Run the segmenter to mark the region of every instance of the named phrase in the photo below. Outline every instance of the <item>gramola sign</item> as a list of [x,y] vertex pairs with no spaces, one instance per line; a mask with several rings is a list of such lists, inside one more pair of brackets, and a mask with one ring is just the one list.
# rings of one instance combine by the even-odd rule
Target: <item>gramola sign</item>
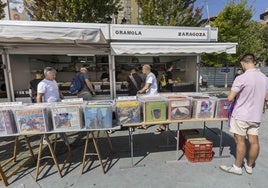
[[119,25],[111,24],[110,27],[111,40],[123,40],[146,41],[169,41],[173,42],[178,41],[187,41],[191,42],[200,41],[217,41],[218,29],[209,27],[181,27],[155,26],[133,25]]

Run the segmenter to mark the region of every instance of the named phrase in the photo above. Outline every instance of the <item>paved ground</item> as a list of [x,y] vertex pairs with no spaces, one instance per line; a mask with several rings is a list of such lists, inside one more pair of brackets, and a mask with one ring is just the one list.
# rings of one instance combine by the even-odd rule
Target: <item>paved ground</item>
[[[129,139],[127,130],[118,131],[111,135],[112,142],[116,152],[113,156],[112,160],[108,163],[105,174],[101,171],[97,158],[93,158],[93,162],[88,165],[83,174],[81,172],[82,168],[81,164],[85,138],[85,133],[72,135],[70,136],[79,137],[76,142],[72,145],[72,156],[70,161],[63,172],[63,178],[60,178],[53,163],[50,163],[40,175],[39,181],[35,182],[35,163],[30,163],[23,169],[9,180],[9,187],[16,188],[27,188],[40,187],[44,188],[55,187],[128,187],[157,187],[184,187],[188,188],[202,187],[206,188],[223,187],[241,187],[245,188],[250,187],[267,187],[268,161],[268,151],[267,147],[268,141],[268,116],[267,112],[263,117],[263,121],[260,135],[261,151],[252,176],[244,172],[242,176],[239,176],[225,173],[218,169],[220,164],[232,164],[234,160],[234,142],[225,124],[224,125],[223,145],[224,145],[223,155],[230,157],[218,158],[219,144],[218,137],[208,130],[205,137],[214,141],[214,148],[215,156],[211,162],[205,162],[191,163],[183,156],[180,161],[176,161],[175,142],[171,135],[164,133],[160,135],[154,135],[153,132],[156,126],[151,127],[146,130],[136,130],[134,134],[134,153],[133,168],[123,168],[132,166],[129,149]],[[10,156],[12,147],[13,138],[1,138],[0,152],[1,160],[2,161]],[[63,143],[59,143],[57,150],[60,164],[63,164],[66,150]],[[202,124],[198,123],[186,123],[181,126],[182,129],[195,128],[202,132]],[[22,158],[27,155],[25,142],[22,139],[19,150],[21,154],[17,158]],[[38,135],[29,138],[36,154],[39,139]],[[100,140],[99,144],[103,156],[106,156],[107,147],[106,140]],[[214,131],[219,132],[220,122],[212,122],[208,124]],[[169,138],[169,147],[164,148],[158,146],[163,146],[167,144],[167,138]],[[177,125],[173,124],[170,129],[175,130]],[[1,181],[0,187],[4,187]]]

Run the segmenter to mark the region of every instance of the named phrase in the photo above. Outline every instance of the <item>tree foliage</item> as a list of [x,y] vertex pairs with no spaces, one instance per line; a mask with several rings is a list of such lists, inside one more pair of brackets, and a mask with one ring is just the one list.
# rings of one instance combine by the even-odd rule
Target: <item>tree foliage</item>
[[5,8],[7,4],[2,2],[1,0],[0,3],[0,19],[3,19],[5,16],[4,8]]
[[260,56],[259,59],[264,62],[268,62],[268,24],[267,22],[264,26],[263,24],[260,30],[261,35],[261,39],[262,49],[259,55]]
[[194,2],[197,0],[160,0],[162,1],[156,0],[137,0],[138,5],[141,9],[141,22],[145,25],[157,25],[168,26],[166,25],[175,26],[197,26],[202,16],[202,8],[198,8],[194,9]]
[[262,39],[261,41],[262,34],[259,32],[261,28],[260,24],[252,20],[253,10],[252,6],[247,7],[248,1],[246,0],[241,0],[236,4],[234,0],[231,0],[225,7],[218,15],[217,17],[211,24],[212,27],[218,27],[218,42],[238,42],[236,54],[232,55],[224,53],[216,55],[214,54],[206,55],[208,54],[202,55],[202,62],[206,64],[206,66],[226,66],[227,61],[230,66],[239,66],[238,61],[241,56],[246,53],[251,53],[255,54],[257,58],[261,58],[260,52],[263,50],[262,45]]
[[120,2],[120,0],[97,0],[99,1],[91,0],[35,0],[35,3],[27,3],[26,1],[26,6],[28,10],[32,17],[32,20],[41,21],[51,21],[74,22],[83,22],[87,23],[92,22],[96,22],[107,23],[107,17],[113,14],[114,12],[122,9]]

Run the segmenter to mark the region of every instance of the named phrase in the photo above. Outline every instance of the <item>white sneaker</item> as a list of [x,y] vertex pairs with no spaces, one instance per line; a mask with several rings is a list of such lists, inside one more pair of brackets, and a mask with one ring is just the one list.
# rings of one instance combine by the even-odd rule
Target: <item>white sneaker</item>
[[228,173],[236,174],[237,175],[242,175],[242,168],[240,167],[241,168],[234,166],[236,165],[228,166],[222,165],[221,164],[220,169]]
[[76,138],[70,137],[68,137],[68,142],[69,144],[73,144],[75,142]]
[[245,171],[249,174],[252,174],[253,172],[253,171],[252,167],[248,166],[246,161],[244,164]]
[[116,131],[112,130],[108,130],[107,132],[108,134],[112,134]]

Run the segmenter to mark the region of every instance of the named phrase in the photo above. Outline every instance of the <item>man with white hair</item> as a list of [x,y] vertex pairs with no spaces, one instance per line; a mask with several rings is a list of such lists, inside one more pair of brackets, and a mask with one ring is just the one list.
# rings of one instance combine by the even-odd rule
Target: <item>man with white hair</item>
[[44,70],[44,74],[45,78],[38,84],[37,91],[37,103],[46,102],[58,102],[62,99],[64,98],[64,97],[60,91],[57,82],[55,81],[56,75],[56,71],[54,68],[50,67],[46,67]]
[[146,75],[146,78],[144,87],[137,92],[139,94],[144,93],[148,95],[153,95],[158,94],[158,89],[157,80],[155,76],[151,71],[151,69],[150,65],[146,64],[142,66],[142,73]]
[[[45,78],[40,82],[39,83],[37,87],[37,98],[36,96],[37,103],[46,102],[60,102],[64,97],[62,93],[60,91],[57,82],[55,81],[56,75],[56,71],[54,68],[50,67],[46,67],[44,70],[44,74]],[[71,144],[76,140],[73,138],[68,138],[68,143]],[[63,133],[60,133],[60,137],[65,141]],[[45,139],[44,142],[46,142]]]

